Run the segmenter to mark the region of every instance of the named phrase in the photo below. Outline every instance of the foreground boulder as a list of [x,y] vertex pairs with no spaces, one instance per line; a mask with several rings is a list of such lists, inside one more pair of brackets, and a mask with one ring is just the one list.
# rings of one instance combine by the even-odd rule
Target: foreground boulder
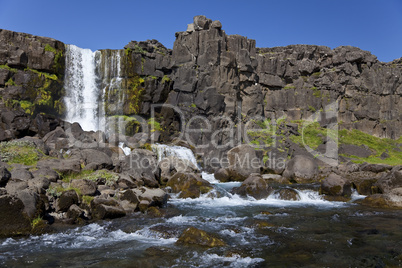
[[177,241],[178,244],[193,245],[195,245],[207,247],[219,247],[224,246],[226,245],[224,241],[202,230],[198,229],[194,227],[188,227],[179,238]]
[[152,189],[144,187],[140,187],[142,188],[134,189],[132,190],[135,195],[136,195],[139,202],[138,206],[140,210],[140,211],[144,212],[145,211],[150,207],[161,207],[165,205],[166,205],[168,199],[168,195],[164,190],[157,188],[159,189]]
[[0,236],[10,236],[15,235],[26,234],[30,232],[31,228],[31,224],[30,220],[28,216],[24,210],[24,206],[23,202],[19,199],[15,197],[8,195],[0,196],[0,216],[1,214],[0,221]]
[[340,176],[336,174],[332,173],[326,178],[321,182],[321,186],[320,190],[321,194],[323,194],[333,196],[339,196],[350,197],[351,195],[351,186],[350,182],[344,179]]
[[198,198],[202,194],[209,192],[213,188],[211,184],[207,181],[201,178],[198,174],[188,173],[177,173],[168,181],[167,186],[171,188],[173,193],[180,193],[179,198]]
[[313,182],[318,180],[318,166],[316,162],[311,157],[303,155],[297,155],[287,163],[283,176],[287,178],[292,181],[299,183],[308,183]]
[[257,174],[253,174],[244,181],[241,185],[241,186],[233,189],[232,192],[241,196],[249,196],[253,197],[258,200],[267,198],[273,191],[273,188],[263,179],[261,175]]

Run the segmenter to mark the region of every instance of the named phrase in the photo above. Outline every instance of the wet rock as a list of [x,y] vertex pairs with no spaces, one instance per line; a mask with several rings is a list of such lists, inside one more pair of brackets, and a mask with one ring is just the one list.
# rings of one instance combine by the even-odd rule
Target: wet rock
[[286,168],[283,174],[283,176],[289,179],[298,183],[306,183],[313,182],[318,180],[318,166],[314,159],[304,155],[297,155],[286,164]]
[[0,167],[0,187],[4,187],[7,183],[11,177],[11,173],[4,167]]
[[111,219],[123,217],[127,214],[117,201],[113,199],[109,199],[95,198],[95,199],[91,201],[92,215],[95,219]]
[[122,167],[124,172],[129,175],[136,180],[141,180],[149,186],[152,187],[158,187],[158,182],[157,184],[159,174],[158,169],[158,165],[156,155],[151,151],[143,149],[136,149],[131,152],[131,154],[125,158],[125,161]]
[[351,186],[350,182],[349,182],[338,175],[333,173],[334,174],[331,174],[321,182],[321,186],[320,190],[321,194],[323,194],[333,196],[343,196],[350,197],[351,195]]
[[388,208],[395,208],[402,209],[402,187],[398,188],[394,188],[389,192],[385,194],[376,194],[368,196],[364,199],[358,202],[362,204],[373,207]]
[[139,198],[138,198],[136,193],[132,190],[131,189],[127,190],[120,192],[120,200],[126,200],[133,204],[138,204],[139,202]]
[[213,235],[201,230],[194,227],[188,227],[180,236],[176,243],[180,244],[189,245],[195,245],[207,247],[221,247],[226,245],[226,243],[222,240],[218,238]]
[[294,189],[290,188],[284,188],[277,191],[276,192],[277,195],[279,199],[283,200],[296,201],[300,200],[300,196],[298,192]]
[[164,190],[160,189],[152,189],[144,187],[140,187],[142,188],[132,190],[134,194],[138,197],[138,200],[142,201],[144,200],[150,203],[148,206],[154,206],[161,207],[165,205],[166,205],[168,197],[167,193]]
[[96,194],[97,190],[97,186],[95,182],[87,179],[73,179],[71,182],[71,187],[79,189],[80,193],[83,195],[87,195],[92,196]]
[[273,188],[263,179],[261,175],[254,174],[250,176],[241,184],[241,186],[233,189],[232,192],[241,196],[249,196],[253,197],[258,200],[267,198],[273,191]]
[[388,174],[383,177],[379,179],[375,185],[376,186],[380,189],[381,193],[389,193],[392,189],[402,187],[402,166],[395,166]]
[[282,184],[290,184],[290,181],[286,178],[280,175],[274,174],[261,174],[262,178],[266,181],[270,181],[275,182]]
[[199,175],[191,173],[177,173],[167,182],[167,186],[171,188],[173,193],[180,193],[179,198],[198,198],[202,194],[209,192],[212,188],[211,184],[207,181],[201,178]]
[[173,175],[179,172],[182,173],[198,173],[199,171],[197,167],[191,162],[188,160],[184,159],[180,159],[174,156],[169,156],[165,158],[164,158],[159,162],[158,166],[160,170],[161,174],[160,175],[160,180],[161,184],[166,184]]
[[57,212],[67,212],[72,205],[74,205],[78,204],[79,200],[79,197],[75,190],[67,190],[69,191],[64,191],[57,200],[56,203],[55,208]]
[[1,224],[0,232],[0,236],[8,236],[26,234],[30,232],[31,228],[31,224],[30,220],[28,216],[24,210],[24,205],[22,201],[16,197],[8,195],[0,196],[0,226]]

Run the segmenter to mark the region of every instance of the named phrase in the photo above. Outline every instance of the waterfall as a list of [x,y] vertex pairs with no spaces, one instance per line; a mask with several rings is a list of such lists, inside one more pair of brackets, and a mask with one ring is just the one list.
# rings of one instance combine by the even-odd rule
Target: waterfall
[[[101,130],[107,133],[114,131],[119,131],[121,123],[119,117],[108,120],[107,115],[114,114],[119,115],[123,115],[123,104],[125,100],[125,95],[122,89],[121,58],[123,50],[105,50],[92,52],[90,49],[83,49],[73,45],[68,45],[66,52],[65,88],[66,94],[64,101],[66,108],[65,120],[72,123],[77,121],[85,131],[95,130]],[[111,97],[111,91],[116,97]]]
[[96,81],[96,67],[95,56],[96,52],[93,52],[89,49],[82,49],[72,45],[67,45],[65,81],[65,87],[66,95],[64,99],[66,110],[66,115],[65,120],[71,122],[78,122],[84,130],[99,130],[98,109],[99,90]]
[[180,159],[184,159],[189,161],[197,167],[198,167],[198,164],[195,157],[193,153],[190,149],[184,147],[178,146],[173,146],[160,144],[156,144],[152,146],[153,151],[157,154],[158,158],[158,162],[159,162],[164,158],[170,156],[174,156]]

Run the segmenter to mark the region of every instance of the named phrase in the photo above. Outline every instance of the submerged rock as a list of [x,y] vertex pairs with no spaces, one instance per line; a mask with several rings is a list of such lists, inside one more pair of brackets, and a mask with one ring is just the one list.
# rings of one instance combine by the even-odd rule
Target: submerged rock
[[290,188],[284,188],[279,190],[275,193],[277,194],[279,199],[283,200],[296,201],[300,200],[300,196],[298,192],[294,189]]
[[180,244],[195,245],[203,246],[208,247],[219,247],[227,245],[224,241],[218,238],[213,235],[201,230],[194,227],[188,227],[180,236],[176,243]]

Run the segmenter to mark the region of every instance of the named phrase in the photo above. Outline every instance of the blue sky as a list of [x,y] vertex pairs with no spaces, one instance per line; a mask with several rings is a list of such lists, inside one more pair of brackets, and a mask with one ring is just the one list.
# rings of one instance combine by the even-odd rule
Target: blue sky
[[204,15],[214,20],[220,20],[227,34],[240,34],[256,40],[258,47],[286,46],[292,44],[309,44],[324,45],[333,48],[343,45],[352,45],[371,52],[382,61],[389,61],[402,57],[402,0],[320,0],[236,1],[205,0],[201,1],[146,1],[100,0],[96,1],[18,0],[0,0],[0,28],[55,38],[66,43],[93,50],[106,48],[115,49],[122,48],[131,40],[157,39],[167,47],[172,48],[175,37],[175,32],[184,31],[195,15]]

